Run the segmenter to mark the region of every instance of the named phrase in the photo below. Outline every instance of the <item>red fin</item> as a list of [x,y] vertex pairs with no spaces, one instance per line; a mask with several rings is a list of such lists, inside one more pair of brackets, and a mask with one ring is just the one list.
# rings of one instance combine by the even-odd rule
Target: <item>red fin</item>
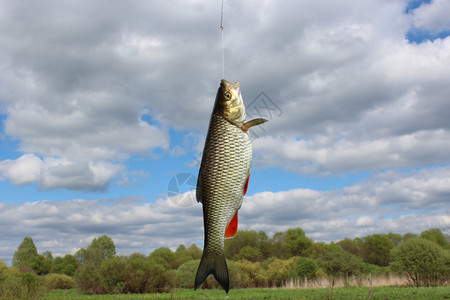
[[243,195],[245,195],[247,191],[249,181],[250,175],[251,174],[249,174],[246,180],[243,190]]
[[228,225],[225,234],[225,238],[231,238],[235,236],[237,232],[238,226],[238,214],[236,211],[236,213]]

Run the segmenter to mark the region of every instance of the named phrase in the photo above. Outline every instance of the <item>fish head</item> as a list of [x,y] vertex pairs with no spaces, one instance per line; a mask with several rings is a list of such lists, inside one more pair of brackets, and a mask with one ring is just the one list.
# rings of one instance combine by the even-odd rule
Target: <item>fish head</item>
[[240,89],[240,85],[238,81],[232,82],[223,79],[219,88],[216,101],[218,101],[218,106],[223,117],[233,124],[240,125],[245,122],[246,116],[245,107],[242,98]]

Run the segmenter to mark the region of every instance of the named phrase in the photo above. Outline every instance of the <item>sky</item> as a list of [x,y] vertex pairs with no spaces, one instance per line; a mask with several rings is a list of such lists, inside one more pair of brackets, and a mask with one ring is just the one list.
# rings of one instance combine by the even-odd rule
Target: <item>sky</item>
[[[221,33],[220,29],[221,1],[67,1],[0,1],[0,257],[9,264],[17,247],[26,236],[32,236],[40,254],[49,249],[57,257],[88,247],[93,238],[106,234],[114,240],[118,254],[147,253],[163,245],[175,249],[179,244],[203,246],[202,208],[193,196],[207,128],[216,92],[223,75]],[[431,228],[437,228],[450,235],[450,26],[450,0],[418,1],[397,0],[251,1],[225,0],[223,19],[224,76],[229,81],[239,80],[248,116],[268,118],[269,122],[251,130],[253,145],[253,168],[247,196],[239,213],[239,230],[265,230],[269,235],[299,226],[316,242],[328,242],[380,233],[420,233]]]

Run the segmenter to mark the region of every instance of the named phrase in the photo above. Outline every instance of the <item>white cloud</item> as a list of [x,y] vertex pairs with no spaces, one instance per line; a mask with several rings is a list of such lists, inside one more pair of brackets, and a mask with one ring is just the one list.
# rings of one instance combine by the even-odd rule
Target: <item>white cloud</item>
[[[246,198],[239,213],[239,228],[243,230],[265,230],[269,235],[299,226],[304,229],[308,237],[318,241],[338,241],[344,238],[363,237],[370,234],[393,232],[403,234],[407,232],[419,233],[430,228],[440,228],[444,233],[449,234],[450,222],[447,204],[450,193],[450,167],[426,169],[408,174],[396,172],[390,172],[377,176],[374,181],[364,181],[348,187],[343,190],[321,191],[298,189],[274,193],[270,192],[258,193]],[[191,192],[178,195],[177,199],[161,199],[151,203],[143,203],[141,198],[122,198],[114,200],[95,200],[43,201],[18,205],[0,203],[0,230],[2,237],[0,244],[0,256],[9,262],[15,249],[25,236],[32,236],[40,252],[51,250],[54,254],[61,255],[86,247],[94,237],[106,234],[114,240],[119,254],[128,254],[134,252],[149,253],[152,249],[164,246],[175,247],[182,243],[187,244],[195,243],[201,247],[203,243],[203,228],[201,204],[194,202],[180,207],[175,204],[180,197],[192,197]]]
[[31,154],[27,154],[22,156],[16,160],[7,160],[0,162],[0,178],[10,180],[13,184],[20,185],[24,185],[36,182],[41,178],[42,174],[43,162],[39,158]]
[[[436,0],[405,14],[406,2],[402,0],[332,1],[326,2],[310,1],[225,1],[224,38],[226,79],[240,81],[245,103],[249,102],[263,90],[280,109],[282,114],[274,114],[254,140],[255,167],[274,167],[302,174],[322,175],[366,171],[372,172],[368,180],[343,189],[326,192],[298,189],[275,193],[266,190],[247,198],[241,212],[241,228],[274,232],[301,225],[315,240],[334,240],[380,232],[411,230],[416,233],[431,227],[448,228],[449,167],[426,169],[430,165],[447,165],[450,161],[450,117],[448,108],[450,72],[450,37],[413,45],[406,40],[407,32],[418,29],[435,32],[448,29],[448,2]],[[0,96],[5,138],[17,140],[21,154],[18,158],[5,157],[0,163],[0,179],[19,185],[36,183],[42,189],[104,190],[116,178],[122,186],[131,186],[135,180],[148,177],[148,172],[127,170],[128,159],[134,156],[151,156],[159,149],[176,156],[195,149],[200,152],[222,69],[219,28],[220,4],[202,1],[176,2],[92,2],[0,1]],[[0,203],[1,256],[9,257],[25,235],[33,235],[38,245],[62,254],[87,245],[95,237],[102,234],[112,235],[121,252],[142,251],[163,245],[173,246],[202,239],[200,205],[184,209],[170,207],[172,202],[160,200],[149,205],[121,198],[113,203],[79,200],[15,205]],[[169,145],[171,129],[182,129],[188,137],[179,145]],[[421,171],[407,173],[393,170],[417,168]]]
[[110,181],[123,171],[124,166],[103,161],[70,161],[66,159],[52,158],[41,159],[35,155],[29,154],[25,154],[17,159],[0,162],[0,178],[6,179],[10,180],[13,184],[22,185],[37,183],[40,189],[54,189],[62,187],[74,190],[102,190],[106,189]]
[[450,2],[446,0],[434,0],[429,3],[424,3],[418,8],[413,11],[413,20],[414,24],[417,28],[424,29],[430,31],[435,34],[444,31],[450,31],[450,21],[448,17],[450,14]]

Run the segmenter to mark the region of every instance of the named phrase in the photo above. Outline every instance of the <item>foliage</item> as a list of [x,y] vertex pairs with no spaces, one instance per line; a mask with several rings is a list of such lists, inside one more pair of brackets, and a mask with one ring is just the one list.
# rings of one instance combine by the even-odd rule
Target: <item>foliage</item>
[[362,240],[357,238],[353,240],[352,240],[348,238],[344,238],[346,239],[340,241],[336,243],[338,245],[343,249],[348,252],[356,256],[362,257],[362,250],[363,242]]
[[175,255],[169,248],[165,247],[162,247],[157,249],[150,253],[149,258],[152,262],[159,264],[163,266],[168,269],[171,269],[176,267],[176,259]]
[[22,265],[29,266],[31,267],[31,263],[34,257],[38,255],[37,249],[34,243],[32,238],[27,236],[19,246],[17,250],[15,251],[12,262],[13,266],[18,266]]
[[0,282],[2,282],[7,275],[8,268],[7,267],[6,262],[5,264],[1,258],[0,261]]
[[53,260],[53,264],[51,269],[51,273],[60,273],[65,274],[69,276],[73,276],[74,275],[76,270],[80,265],[80,264],[73,255],[68,254],[63,257],[57,257]]
[[284,241],[282,245],[282,251],[285,258],[289,258],[295,256],[310,256],[312,253],[312,240],[306,237],[305,232],[300,228],[296,228],[292,229],[288,229],[284,237]]
[[446,249],[450,249],[450,243],[447,242],[441,230],[437,228],[433,228],[431,229],[430,229],[421,233],[420,237],[431,241],[436,243],[440,246]]
[[295,278],[299,278],[301,279],[306,278],[311,279],[315,278],[316,273],[318,269],[318,267],[317,262],[313,259],[305,257],[298,257],[294,268],[291,273],[291,277]]
[[349,276],[354,274],[358,274],[361,270],[362,264],[361,260],[357,257],[345,251],[341,248],[334,244],[329,245],[323,245],[324,251],[317,261],[320,268],[324,270],[328,275],[332,277],[336,277],[341,275],[345,276]]
[[85,263],[77,269],[75,273],[74,278],[77,284],[78,289],[84,293],[89,294],[100,294],[104,292],[101,286],[101,277],[98,271],[98,267],[91,263]]
[[450,251],[444,249],[437,244],[428,240],[421,238],[416,238],[407,240],[392,250],[393,261],[392,266],[393,270],[399,273],[407,275],[415,286],[435,286],[450,279]]
[[256,247],[248,246],[249,245],[245,246],[239,251],[239,253],[234,256],[234,259],[239,260],[243,259],[255,262],[256,261],[260,261],[262,257],[262,254],[259,249],[255,248]]
[[295,265],[295,257],[287,260],[283,260],[276,258],[269,259],[265,261],[264,267],[269,284],[269,286],[273,286],[280,287],[287,281]]
[[90,245],[89,245],[85,251],[84,249],[78,252],[83,262],[93,263],[93,264],[98,266],[104,261],[115,256],[116,254],[115,246],[113,241],[109,236],[104,235],[98,238],[94,238]]
[[253,262],[246,260],[238,260],[236,264],[244,278],[248,288],[260,287],[264,287],[268,285],[268,279],[264,271],[261,266],[261,262]]
[[129,272],[129,266],[125,261],[118,257],[113,257],[102,262],[100,267],[99,272],[101,279],[100,283],[102,288],[105,292],[115,294],[119,294],[124,292]]
[[46,279],[47,286],[49,290],[58,289],[71,289],[75,288],[76,284],[75,280],[71,277],[64,274],[50,274],[48,275],[47,275],[45,279]]
[[233,259],[240,252],[243,247],[249,246],[254,248],[258,248],[258,234],[253,230],[249,231],[238,231],[234,238],[225,240],[225,251],[227,259]]
[[[362,238],[345,239],[335,244],[313,243],[301,228],[294,228],[283,232],[275,233],[270,239],[264,231],[239,231],[234,239],[225,240],[225,250],[230,252],[227,262],[230,279],[230,285],[233,290],[240,288],[277,287],[285,286],[288,282],[296,282],[305,278],[318,282],[327,276],[333,284],[353,284],[349,277],[356,278],[362,282],[367,279],[367,274],[389,276],[391,269],[401,274],[409,275],[406,268],[415,264],[413,272],[423,272],[416,276],[422,285],[435,285],[448,283],[450,266],[449,251],[438,245],[449,243],[439,229],[432,229],[422,232],[423,238],[416,239],[412,233],[402,236],[394,233],[373,235]],[[20,285],[23,276],[33,276],[39,278],[36,274],[56,273],[45,277],[48,288],[70,288],[76,285],[79,291],[89,294],[110,294],[131,293],[135,294],[160,293],[171,291],[176,287],[188,288],[192,289],[202,250],[193,244],[188,247],[180,245],[175,252],[166,247],[157,248],[147,256],[139,253],[119,257],[115,253],[115,245],[111,238],[103,236],[93,240],[89,246],[73,255],[53,258],[51,252],[47,251],[42,255],[37,254],[37,250],[31,238],[27,237],[15,253],[17,266],[9,269],[0,260],[0,291],[5,295],[5,283],[10,289]],[[201,289],[221,289],[213,276],[209,276]],[[414,246],[412,250],[405,246],[419,239],[425,246]],[[417,257],[409,260],[415,263],[407,265],[403,259],[410,256],[407,251],[414,253]],[[38,292],[46,289],[44,285]],[[32,275],[20,275],[28,272]]]
[[390,239],[387,235],[380,234],[376,234],[365,237],[363,247],[363,256],[366,262],[380,266],[388,266],[390,261],[390,252],[394,245]]
[[49,273],[52,267],[53,262],[51,258],[46,258],[42,255],[38,254],[30,259],[29,264],[29,265],[38,275],[42,275],[47,274]]
[[402,236],[399,234],[393,233],[391,232],[386,235],[386,236],[390,239],[394,246],[398,246],[402,240]]
[[37,299],[46,293],[47,289],[43,279],[39,276],[33,273],[25,273],[21,272],[16,268],[11,268],[3,269],[2,274],[3,278],[0,282],[0,298],[9,299]]
[[199,259],[195,260],[191,260],[181,265],[177,270],[176,279],[177,277],[177,286],[183,288],[194,288],[194,282],[197,269],[199,265],[200,261]]
[[416,234],[411,233],[407,233],[403,235],[402,240],[405,241],[406,241],[413,238],[417,238],[419,236]]

